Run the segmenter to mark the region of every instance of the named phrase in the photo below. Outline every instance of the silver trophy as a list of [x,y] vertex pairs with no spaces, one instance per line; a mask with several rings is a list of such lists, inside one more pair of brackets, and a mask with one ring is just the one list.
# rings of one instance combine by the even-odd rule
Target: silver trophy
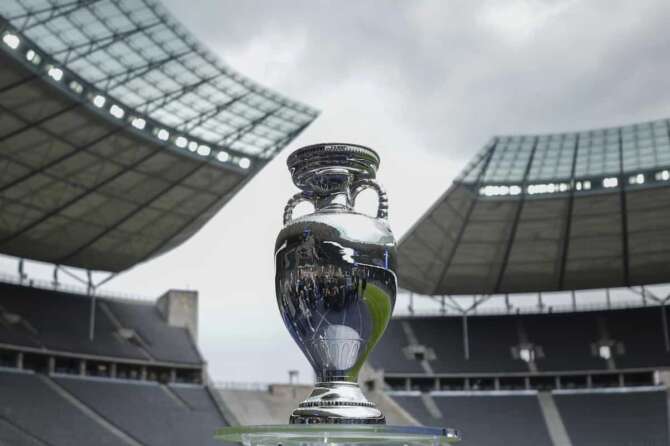
[[[353,424],[385,424],[385,417],[375,405],[366,399],[357,383],[358,375],[368,355],[385,331],[394,307],[396,295],[396,242],[387,222],[387,200],[385,192],[375,179],[380,157],[372,150],[361,145],[330,143],[303,147],[290,155],[287,162],[294,184],[302,190],[288,201],[284,214],[284,226],[277,238],[275,247],[276,295],[280,312],[286,326],[316,372],[317,383],[311,395],[289,417],[292,424],[330,423]],[[376,191],[379,201],[376,218],[358,212],[354,209],[356,198],[365,188]],[[314,205],[314,212],[295,219],[291,217],[295,206],[304,200]]]

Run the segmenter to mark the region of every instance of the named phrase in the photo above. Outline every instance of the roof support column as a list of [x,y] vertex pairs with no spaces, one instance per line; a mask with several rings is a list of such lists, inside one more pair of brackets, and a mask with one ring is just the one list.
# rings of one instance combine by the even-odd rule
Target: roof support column
[[534,158],[538,143],[539,138],[535,137],[525,170],[522,178],[520,199],[515,213],[514,218],[505,249],[501,265],[495,285],[492,293],[499,293],[502,283],[516,235],[518,225],[523,207],[524,207],[528,177]]
[[622,133],[620,128],[618,132],[619,160],[619,165],[620,169],[619,176],[620,205],[622,238],[622,254],[623,272],[624,286],[630,286],[629,265],[628,225],[627,218],[627,208],[625,188],[625,181],[623,159],[623,152]]
[[454,247],[448,255],[443,268],[433,289],[433,294],[437,294],[440,285],[444,280],[447,274],[463,235],[467,224],[479,198],[479,188],[482,183],[490,161],[498,142],[497,138],[493,144],[489,149],[480,172],[479,173],[474,186],[474,197],[467,210],[460,227],[456,238],[454,242]]
[[566,209],[566,216],[561,249],[560,266],[558,278],[558,289],[564,289],[565,272],[568,254],[569,243],[571,232],[572,215],[574,204],[574,196],[576,184],[575,177],[577,156],[579,148],[579,134],[576,135],[573,151],[573,155],[571,167],[570,182],[568,202]]
[[87,296],[91,298],[90,308],[89,329],[89,340],[93,341],[94,338],[95,328],[96,298],[95,289],[92,278],[92,274],[91,270],[87,270]]
[[670,352],[670,338],[668,324],[666,306],[667,299],[663,299],[661,306],[661,311],[662,323],[664,342],[666,352]]
[[464,355],[464,359],[469,360],[470,358],[470,348],[469,337],[468,320],[468,316],[466,312],[464,312],[462,318],[463,343]]

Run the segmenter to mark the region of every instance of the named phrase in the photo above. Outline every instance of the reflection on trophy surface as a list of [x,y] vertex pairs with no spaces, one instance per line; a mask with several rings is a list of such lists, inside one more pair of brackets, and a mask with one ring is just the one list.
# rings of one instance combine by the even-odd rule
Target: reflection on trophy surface
[[[277,302],[285,324],[316,372],[317,383],[312,395],[291,414],[291,423],[385,423],[384,415],[372,403],[366,400],[357,384],[358,374],[369,353],[382,335],[392,314],[396,294],[395,257],[395,240],[386,220],[387,212],[386,194],[374,179],[379,163],[379,156],[369,148],[350,144],[319,144],[299,149],[289,157],[288,163],[294,182],[302,191],[288,201],[284,215],[284,227],[278,236],[275,248]],[[354,207],[357,194],[368,188],[375,190],[380,199],[376,218],[356,212]],[[292,209],[301,201],[311,202],[315,209],[313,213],[292,220]]]

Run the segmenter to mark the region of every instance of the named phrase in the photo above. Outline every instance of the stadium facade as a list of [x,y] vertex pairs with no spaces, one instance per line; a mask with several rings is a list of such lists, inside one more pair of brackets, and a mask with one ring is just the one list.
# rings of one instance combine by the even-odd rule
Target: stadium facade
[[[237,421],[210,383],[205,360],[197,348],[198,317],[197,291],[170,290],[154,302],[140,302],[106,296],[97,291],[94,273],[113,275],[175,248],[193,235],[275,156],[315,119],[319,112],[256,83],[228,67],[204,47],[155,0],[82,0],[57,2],[49,0],[7,0],[0,4],[0,253],[54,264],[54,281],[46,284],[27,276],[19,261],[19,278],[0,280],[0,444],[38,446],[220,444],[212,439],[216,429]],[[65,274],[86,284],[81,292],[73,292],[59,280]]]

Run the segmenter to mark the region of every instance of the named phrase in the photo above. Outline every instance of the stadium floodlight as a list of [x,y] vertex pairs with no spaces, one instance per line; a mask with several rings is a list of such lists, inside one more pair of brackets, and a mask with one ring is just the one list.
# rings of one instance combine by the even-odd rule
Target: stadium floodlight
[[53,79],[56,81],[60,81],[62,78],[64,73],[63,73],[62,69],[59,68],[55,66],[51,66],[48,70],[47,74]]
[[79,94],[80,94],[83,92],[84,88],[82,84],[74,80],[70,82],[69,86],[71,90]]
[[159,140],[166,141],[169,139],[170,134],[168,130],[164,129],[159,129],[156,134]]
[[188,144],[188,148],[191,152],[195,152],[198,148],[198,143],[194,141],[192,141]]
[[106,101],[106,99],[104,96],[100,95],[96,95],[93,99],[93,101],[92,101],[95,106],[100,108],[103,107]]
[[211,152],[211,148],[209,146],[205,145],[200,145],[198,148],[197,153],[202,156],[209,156]]
[[124,116],[125,112],[122,108],[115,104],[113,104],[110,108],[109,113],[113,116],[118,119],[120,119]]
[[144,129],[146,125],[146,121],[144,119],[140,118],[134,118],[132,121],[132,123],[133,127],[138,128],[136,129],[143,130]]
[[3,42],[9,47],[14,50],[18,48],[20,44],[20,40],[18,36],[14,34],[10,33],[6,33],[3,37]]
[[26,52],[26,58],[27,60],[35,65],[38,65],[41,61],[41,57],[33,50],[31,49]]
[[612,356],[611,346],[609,345],[600,345],[598,348],[598,354],[602,359],[609,360]]
[[251,163],[250,159],[245,157],[243,158],[241,158],[238,163],[239,166],[244,169],[248,169],[250,167]]
[[602,183],[604,188],[613,188],[618,186],[618,178],[614,177],[606,177],[608,178],[604,178]]
[[175,142],[176,146],[180,148],[184,148],[187,146],[188,142],[188,141],[184,136],[180,136],[176,138]]
[[217,159],[221,162],[226,162],[230,160],[230,156],[227,152],[223,151],[219,151],[217,155]]

